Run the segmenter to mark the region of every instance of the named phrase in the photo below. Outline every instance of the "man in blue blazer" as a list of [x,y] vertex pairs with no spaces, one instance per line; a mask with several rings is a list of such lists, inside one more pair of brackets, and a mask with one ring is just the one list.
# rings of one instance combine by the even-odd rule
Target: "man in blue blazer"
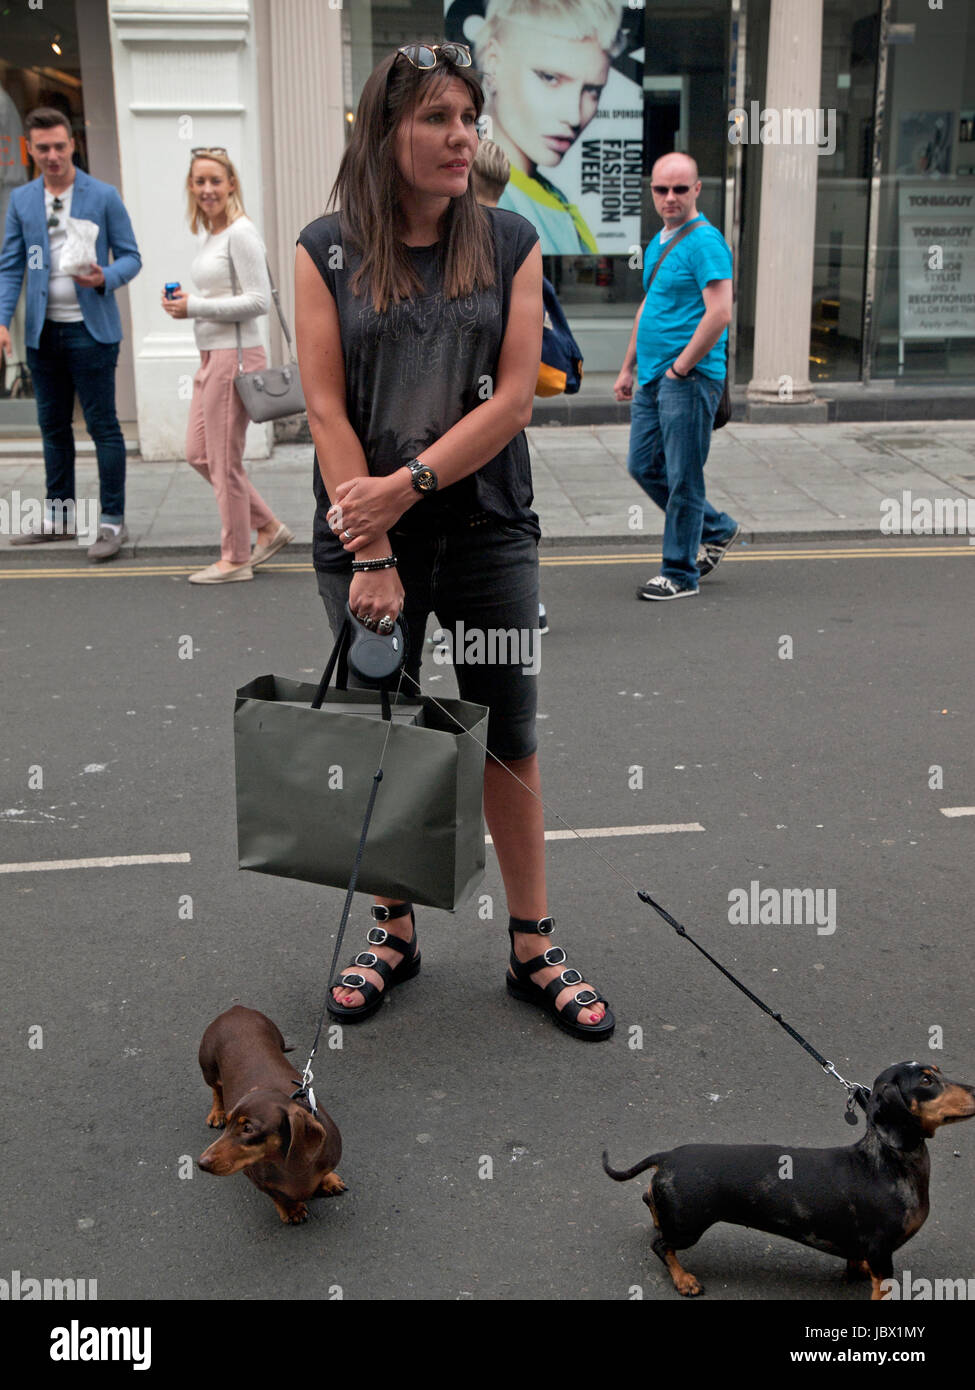
[[[11,194],[0,261],[0,350],[12,351],[8,326],[19,299],[26,269],[26,346],[44,449],[47,494],[42,525],[12,539],[14,545],[71,539],[75,536],[75,446],[72,423],[75,393],[81,401],[87,427],[95,445],[99,472],[101,509],[98,538],[87,552],[93,562],[115,557],[128,536],[124,523],[126,451],[115,407],[115,378],[122,328],[114,291],[138,274],[142,264],[128,215],[116,188],[89,176],[72,162],[75,145],[63,113],[53,108],[38,108],[26,117],[28,149],[41,175]],[[69,217],[97,224],[96,260],[87,273],[71,275],[61,273],[60,261]]]

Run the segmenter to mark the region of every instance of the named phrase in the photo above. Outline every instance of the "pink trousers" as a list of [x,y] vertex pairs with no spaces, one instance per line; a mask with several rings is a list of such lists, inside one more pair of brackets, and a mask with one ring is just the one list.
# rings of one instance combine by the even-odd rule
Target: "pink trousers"
[[[273,514],[247,477],[243,463],[245,437],[249,419],[234,385],[237,368],[236,348],[201,351],[201,365],[194,378],[186,447],[187,462],[213,486],[222,522],[221,559],[235,565],[247,563],[251,553],[251,534],[273,521]],[[243,349],[244,371],[257,370],[267,364],[263,346]]]

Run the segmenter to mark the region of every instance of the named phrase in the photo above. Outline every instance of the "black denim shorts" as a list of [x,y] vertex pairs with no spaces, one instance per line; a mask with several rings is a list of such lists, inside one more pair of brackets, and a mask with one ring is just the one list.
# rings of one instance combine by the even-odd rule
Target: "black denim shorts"
[[[391,538],[398,561],[397,568],[405,593],[403,619],[408,641],[407,673],[419,681],[428,615],[433,612],[449,642],[460,698],[490,708],[487,747],[498,758],[511,761],[527,757],[536,751],[537,676],[540,652],[537,541],[534,532],[487,516],[459,525],[448,534],[427,536],[394,532]],[[334,637],[344,619],[351,573],[316,571],[318,584]]]

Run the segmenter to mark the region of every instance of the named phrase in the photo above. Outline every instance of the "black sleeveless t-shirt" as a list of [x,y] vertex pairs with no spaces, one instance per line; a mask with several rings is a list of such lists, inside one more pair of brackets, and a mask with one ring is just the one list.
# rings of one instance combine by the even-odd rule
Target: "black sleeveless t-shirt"
[[[425,290],[412,299],[390,304],[384,313],[376,314],[369,293],[353,294],[349,282],[360,258],[343,242],[339,212],[317,219],[303,229],[298,240],[311,257],[337,304],[346,377],[346,405],[349,422],[361,443],[371,476],[386,476],[405,465],[491,396],[508,315],[513,277],[539,237],[534,227],[519,214],[487,207],[495,253],[495,284],[461,299],[444,298],[441,246],[408,248]],[[527,442],[522,430],[495,456],[470,476],[421,500],[401,517],[396,530],[424,534],[449,532],[479,513],[488,513],[538,536]],[[347,571],[352,561],[324,520],[330,504],[316,457],[314,467],[315,513],[313,555],[316,570]]]

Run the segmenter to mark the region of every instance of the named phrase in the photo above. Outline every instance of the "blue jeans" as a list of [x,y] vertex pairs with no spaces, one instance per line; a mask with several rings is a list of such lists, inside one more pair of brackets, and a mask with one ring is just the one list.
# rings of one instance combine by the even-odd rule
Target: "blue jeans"
[[44,325],[37,350],[27,347],[27,361],[33,384],[44,451],[47,498],[62,501],[75,500],[75,443],[72,425],[75,393],[81,402],[87,428],[94,443],[99,471],[102,521],[122,522],[125,505],[125,447],[115,407],[115,374],[120,344],[96,341],[83,322],[56,322],[48,320]]
[[662,376],[637,388],[632,400],[628,471],[665,514],[662,574],[680,587],[697,589],[699,576],[696,558],[700,545],[726,541],[735,531],[737,523],[728,515],[713,508],[705,496],[704,468],[710,445],[714,416],[722,394],[723,384],[693,369],[684,380]]

